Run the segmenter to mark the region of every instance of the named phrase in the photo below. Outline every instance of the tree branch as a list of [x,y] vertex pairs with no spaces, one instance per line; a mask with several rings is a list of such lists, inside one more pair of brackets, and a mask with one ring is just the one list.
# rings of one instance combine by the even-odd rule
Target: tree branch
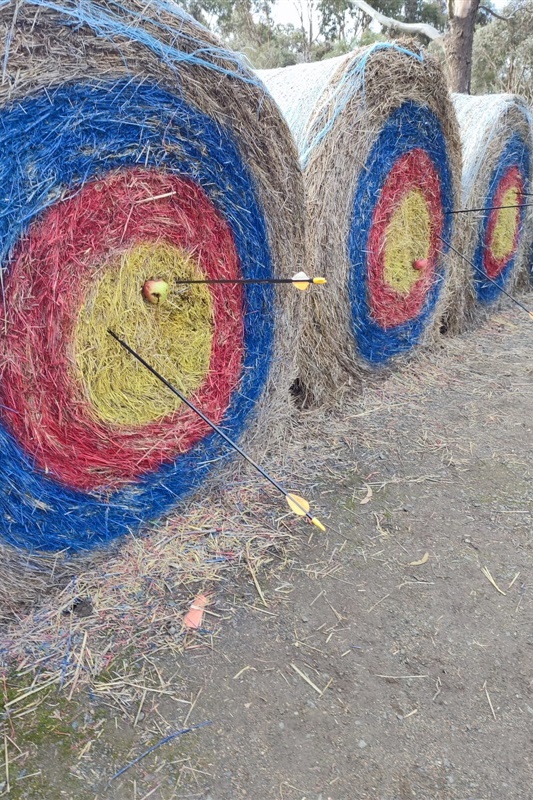
[[479,5],[479,9],[484,11],[497,18],[503,21],[510,21],[513,15],[506,17],[495,12],[492,8],[483,5]]
[[413,34],[420,34],[431,40],[441,39],[444,34],[433,26],[425,23],[405,23],[386,16],[372,7],[366,0],[350,0],[351,4],[362,11],[376,21],[383,27],[402,32]]

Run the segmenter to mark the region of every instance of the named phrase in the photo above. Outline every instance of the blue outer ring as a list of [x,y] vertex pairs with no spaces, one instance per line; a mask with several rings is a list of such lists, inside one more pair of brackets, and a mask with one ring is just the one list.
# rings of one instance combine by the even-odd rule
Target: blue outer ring
[[[369,300],[367,252],[374,211],[387,178],[396,161],[412,149],[418,148],[424,150],[431,159],[441,183],[441,199],[444,211],[454,208],[453,183],[446,142],[439,120],[431,110],[408,101],[391,114],[376,140],[361,173],[354,196],[352,221],[348,241],[350,266],[349,291],[352,319],[352,329],[356,349],[361,357],[373,365],[384,364],[393,357],[409,350],[418,342],[438,301],[443,286],[444,264],[442,258],[436,273],[436,279],[419,314],[413,319],[392,328],[384,329],[372,318]],[[453,226],[453,215],[445,214],[442,237],[449,243]],[[449,249],[443,245],[443,253]]]
[[[485,205],[489,207],[494,205],[495,196],[500,182],[508,170],[514,166],[518,167],[524,182],[524,191],[529,192],[530,166],[530,148],[519,133],[514,133],[509,140],[492,174],[489,184]],[[473,280],[477,298],[480,303],[489,305],[501,297],[500,288],[505,286],[513,271],[516,260],[516,252],[508,263],[495,279],[497,285],[482,276],[477,270],[473,271]],[[486,276],[484,260],[490,212],[483,214],[483,220],[479,228],[477,244],[472,263]],[[520,218],[518,243],[523,235],[526,211],[523,207],[519,212]]]
[[[8,269],[8,254],[36,217],[64,193],[115,170],[143,165],[196,180],[230,225],[244,278],[269,278],[273,273],[266,226],[252,178],[230,133],[200,111],[158,86],[126,80],[112,83],[66,85],[10,105],[0,112],[0,254],[2,269]],[[107,496],[72,490],[41,472],[0,420],[0,535],[15,547],[80,551],[112,540],[164,515],[203,480],[215,462],[228,455],[229,447],[214,433],[162,468]],[[250,285],[245,287],[244,342],[245,351],[241,384],[234,392],[222,425],[229,437],[239,439],[264,388],[271,363],[274,339],[273,287]]]

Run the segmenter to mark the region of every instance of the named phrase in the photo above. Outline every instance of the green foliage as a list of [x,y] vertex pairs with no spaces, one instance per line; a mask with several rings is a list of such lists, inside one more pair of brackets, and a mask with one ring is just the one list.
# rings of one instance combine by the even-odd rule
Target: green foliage
[[440,30],[445,30],[447,22],[446,4],[440,0],[405,0],[403,11],[403,15],[392,15],[406,22],[411,23],[421,22],[431,24]]
[[234,48],[241,50],[248,58],[256,69],[264,69],[288,66],[303,60],[302,56],[305,50],[305,37],[303,32],[291,26],[276,25],[269,29],[263,31],[263,38],[255,43],[244,37],[240,43],[237,37],[232,37],[228,43]]
[[326,41],[331,42],[346,42],[349,24],[357,19],[359,12],[351,4],[348,0],[318,0],[317,7],[320,18],[320,25],[321,33]]
[[423,12],[420,16],[420,21],[422,21],[433,25],[440,30],[445,31],[448,21],[445,4],[437,0],[433,0],[430,2],[426,2],[423,7]]
[[276,25],[272,18],[272,10],[275,0],[185,0],[181,6],[196,19],[219,34],[226,44],[233,49],[244,53],[256,68],[265,68],[290,65],[301,59],[301,54],[304,48],[302,32],[292,26]]
[[[320,34],[327,41],[336,42],[350,42],[355,40],[359,45],[361,36],[368,36],[368,30],[370,19],[347,0],[317,0],[316,6],[320,20]],[[445,27],[446,21],[444,10],[443,0],[372,0],[371,5],[378,11],[399,21],[412,22],[428,22],[438,27]],[[382,36],[377,34],[379,41]]]
[[[243,52],[256,68],[269,68],[290,65],[301,61],[318,60],[347,52],[355,47],[388,39],[386,33],[375,33],[371,28],[371,18],[364,14],[347,0],[301,0],[303,19],[301,25],[282,25],[274,23],[273,8],[287,0],[182,0],[182,4],[189,13],[201,22],[216,31],[231,48]],[[372,7],[388,16],[400,21],[429,23],[442,30],[446,27],[446,14],[447,0],[371,0]],[[306,16],[315,22],[310,24],[306,23]]]
[[382,33],[377,33],[367,28],[362,34],[359,42],[359,46],[363,47],[371,45],[380,42],[390,41],[389,37]]
[[507,21],[494,18],[491,22],[476,30],[474,41],[472,88],[473,93],[502,92],[510,92],[523,95],[531,102],[533,98],[533,0],[513,0],[500,14],[507,17]]
[[204,9],[204,4],[195,0],[182,0],[181,5],[189,14],[201,23],[208,26],[208,21]]
[[478,10],[476,21],[476,27],[480,27],[488,24],[492,22],[495,18],[491,11],[497,11],[492,0],[486,0],[483,4]]

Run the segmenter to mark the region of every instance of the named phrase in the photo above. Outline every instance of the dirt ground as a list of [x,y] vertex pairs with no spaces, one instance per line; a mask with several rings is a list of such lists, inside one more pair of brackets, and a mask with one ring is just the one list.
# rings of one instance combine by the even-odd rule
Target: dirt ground
[[[298,432],[309,479],[307,493],[318,505],[329,530],[324,536],[301,523],[297,545],[273,573],[247,574],[218,588],[207,625],[217,632],[175,661],[162,653],[149,655],[160,682],[146,689],[137,707],[118,711],[85,693],[69,701],[52,694],[37,719],[30,714],[18,720],[5,747],[16,754],[0,789],[18,799],[114,800],[239,800],[528,800],[533,797],[533,639],[532,568],[533,458],[531,453],[533,408],[532,326],[526,315],[509,308],[472,333],[444,341],[440,351],[426,354],[395,375],[368,387],[360,401],[341,415],[305,415]],[[115,774],[170,731],[205,722],[210,724],[164,744],[113,780]]]

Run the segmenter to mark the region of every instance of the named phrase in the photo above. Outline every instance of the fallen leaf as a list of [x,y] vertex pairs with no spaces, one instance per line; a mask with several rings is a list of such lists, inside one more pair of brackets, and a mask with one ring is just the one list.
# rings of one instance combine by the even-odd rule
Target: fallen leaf
[[191,629],[197,629],[201,627],[203,619],[205,607],[209,604],[209,599],[204,595],[202,594],[197,596],[191,605],[190,609],[184,618],[183,623],[184,627]]
[[426,563],[429,559],[429,552],[426,552],[422,558],[420,560],[411,562],[410,561],[409,566],[420,566]]
[[367,493],[366,495],[360,502],[361,505],[367,504],[371,500],[373,495],[373,491],[371,487],[367,486]]

